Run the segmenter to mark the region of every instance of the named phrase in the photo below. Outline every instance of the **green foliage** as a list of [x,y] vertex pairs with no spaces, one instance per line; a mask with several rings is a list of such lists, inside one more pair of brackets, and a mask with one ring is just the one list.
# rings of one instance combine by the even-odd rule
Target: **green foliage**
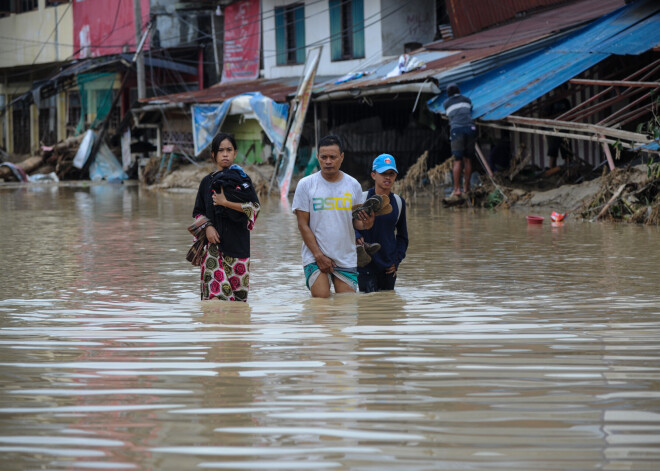
[[660,178],[660,162],[649,162],[647,166],[647,175],[649,179],[655,179]]
[[503,195],[499,189],[497,189],[489,193],[483,207],[490,209],[495,207],[502,203],[504,199]]

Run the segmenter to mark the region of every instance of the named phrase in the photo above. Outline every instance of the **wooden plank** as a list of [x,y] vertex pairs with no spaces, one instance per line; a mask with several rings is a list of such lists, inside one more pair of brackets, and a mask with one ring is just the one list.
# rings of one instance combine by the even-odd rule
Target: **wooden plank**
[[640,82],[621,80],[617,81],[605,80],[581,79],[570,79],[569,82],[575,84],[587,85],[606,86],[610,87],[617,86],[635,87],[648,88],[655,88],[660,87],[660,82],[646,82],[638,81]]
[[504,120],[512,123],[539,126],[562,130],[576,130],[585,131],[600,135],[642,143],[648,143],[653,141],[645,135],[633,132],[609,128],[605,126],[601,126],[585,123],[581,123],[538,118],[531,118],[513,115],[506,118]]
[[615,167],[611,152],[607,143],[603,142],[602,146],[606,155],[607,160],[610,171],[614,170]]
[[491,178],[493,177],[493,173],[492,170],[489,165],[478,144],[475,143],[475,149],[482,164]]
[[606,212],[609,208],[620,196],[627,184],[622,184],[613,195],[610,199],[597,216],[596,220],[600,219]]

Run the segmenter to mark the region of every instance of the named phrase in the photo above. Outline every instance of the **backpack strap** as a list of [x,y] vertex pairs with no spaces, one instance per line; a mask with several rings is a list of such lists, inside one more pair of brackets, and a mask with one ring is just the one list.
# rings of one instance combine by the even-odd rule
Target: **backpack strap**
[[402,209],[402,200],[400,196],[396,194],[392,193],[390,194],[395,197],[393,198],[396,200],[398,207],[398,212],[396,224],[398,221],[401,215]]

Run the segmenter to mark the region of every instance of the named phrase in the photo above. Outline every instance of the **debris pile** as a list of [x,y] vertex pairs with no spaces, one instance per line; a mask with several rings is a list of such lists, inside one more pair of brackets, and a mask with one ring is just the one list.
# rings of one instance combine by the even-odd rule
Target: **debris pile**
[[426,150],[408,170],[405,176],[400,180],[396,180],[393,190],[394,192],[399,194],[406,199],[409,199],[415,196],[418,189],[421,189],[425,180],[428,176],[427,168],[428,152]]
[[[9,181],[31,181],[35,175],[56,175],[57,179],[62,180],[75,180],[81,178],[81,170],[73,166],[73,160],[84,136],[81,135],[68,138],[50,147],[43,147],[39,155],[30,157],[20,162],[13,164],[8,162],[0,167],[0,180]],[[25,178],[22,178],[19,171],[19,175],[11,169],[20,168],[25,174]]]
[[582,217],[593,221],[600,220],[624,221],[643,224],[660,225],[660,162],[624,168],[618,168],[608,174],[603,175],[599,190],[594,196],[584,203],[581,213]]
[[[183,165],[176,171],[172,172],[165,176],[157,182],[154,181],[154,175],[158,174],[158,158],[153,165],[152,158],[145,168],[144,177],[145,183],[152,182],[149,188],[162,190],[180,188],[197,190],[202,179],[217,168],[213,163],[207,163],[201,166],[191,165]],[[247,165],[242,168],[251,178],[259,199],[263,199],[267,196],[269,188],[269,174],[272,174],[274,167],[267,165]]]

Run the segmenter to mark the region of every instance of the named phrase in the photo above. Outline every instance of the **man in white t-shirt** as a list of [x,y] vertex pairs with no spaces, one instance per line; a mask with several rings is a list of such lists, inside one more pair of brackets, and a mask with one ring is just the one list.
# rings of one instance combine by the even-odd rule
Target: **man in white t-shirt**
[[336,293],[357,292],[357,260],[354,229],[362,230],[371,228],[374,222],[374,214],[363,211],[357,212],[357,218],[353,218],[353,207],[363,203],[364,198],[361,186],[358,181],[340,170],[344,155],[340,139],[336,136],[329,135],[319,141],[317,156],[321,170],[300,180],[295,191],[292,208],[297,217],[299,230],[303,239],[302,258],[307,284],[313,297],[329,297],[332,283]]

